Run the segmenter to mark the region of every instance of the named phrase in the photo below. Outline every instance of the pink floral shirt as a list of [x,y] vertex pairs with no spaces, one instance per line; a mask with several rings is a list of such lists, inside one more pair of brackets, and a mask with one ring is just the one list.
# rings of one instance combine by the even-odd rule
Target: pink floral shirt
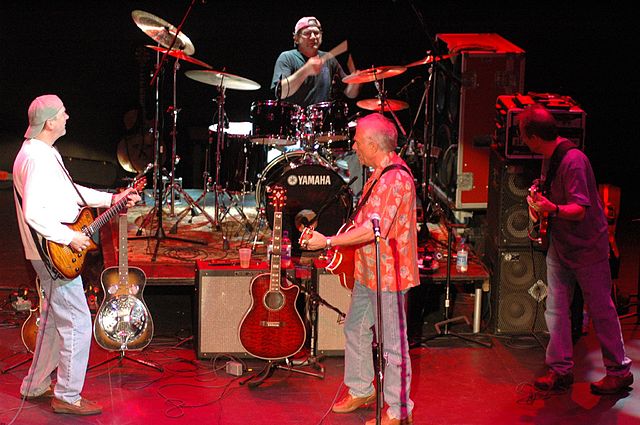
[[[372,228],[371,215],[377,213],[380,217],[380,257],[381,287],[382,291],[402,291],[419,284],[419,276],[417,256],[417,238],[416,193],[413,176],[403,169],[392,169],[384,174],[376,184],[370,196],[355,218],[355,225],[364,225]],[[355,280],[373,290],[377,288],[375,242],[373,242],[358,247],[355,252]],[[375,180],[380,177],[383,169],[389,164],[401,164],[408,169],[405,163],[395,152],[390,152],[380,168],[375,169],[362,190],[363,196]]]

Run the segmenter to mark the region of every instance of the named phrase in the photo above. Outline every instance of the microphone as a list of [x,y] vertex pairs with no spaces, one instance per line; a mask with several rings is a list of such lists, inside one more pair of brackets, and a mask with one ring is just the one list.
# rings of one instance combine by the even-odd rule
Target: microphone
[[417,76],[412,79],[399,90],[396,94],[397,97],[399,95],[406,91],[409,87],[417,81],[422,78],[421,76]]
[[379,214],[375,213],[370,216],[370,219],[373,226],[373,229],[375,237],[378,238],[380,237],[380,223],[379,225],[380,218]]

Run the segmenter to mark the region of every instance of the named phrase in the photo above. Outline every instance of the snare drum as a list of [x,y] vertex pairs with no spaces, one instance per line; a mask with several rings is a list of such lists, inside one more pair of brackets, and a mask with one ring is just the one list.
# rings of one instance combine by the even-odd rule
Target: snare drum
[[288,146],[296,143],[297,133],[297,123],[301,108],[297,105],[285,102],[273,100],[252,102],[250,113],[252,124],[251,142],[258,144],[265,144],[277,146]]
[[348,120],[348,105],[344,102],[330,101],[309,105],[307,108],[307,118],[310,123],[310,135],[317,143],[323,143],[345,141],[349,139]]
[[261,174],[256,187],[256,199],[265,209],[269,225],[272,226],[274,215],[274,208],[269,203],[267,197],[267,187],[276,184],[282,184],[286,190],[286,205],[282,208],[283,229],[288,231],[295,250],[300,249],[297,244],[300,234],[300,223],[304,224],[302,217],[311,219],[326,205],[318,218],[316,229],[323,234],[335,234],[346,221],[351,211],[353,196],[349,188],[345,188],[345,179],[330,164],[326,159],[312,153],[300,151],[295,151],[278,156],[273,161],[269,163]]

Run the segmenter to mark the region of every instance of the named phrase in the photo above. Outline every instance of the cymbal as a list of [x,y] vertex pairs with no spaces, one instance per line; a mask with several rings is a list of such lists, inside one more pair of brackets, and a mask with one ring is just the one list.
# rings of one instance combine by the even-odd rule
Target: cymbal
[[400,66],[384,66],[382,67],[374,67],[359,71],[358,71],[343,78],[342,81],[347,84],[354,84],[371,82],[399,75],[406,71],[406,67]]
[[[134,21],[139,28],[146,34],[165,48],[169,48],[177,32],[177,28],[160,18],[147,12],[140,10],[134,10],[131,14]],[[180,32],[173,47],[178,50],[182,50],[187,55],[192,55],[195,51],[194,45],[184,33]]]
[[246,78],[223,72],[211,70],[193,70],[185,72],[186,76],[194,80],[207,84],[217,86],[223,85],[222,86],[229,89],[244,90],[256,90],[260,88],[260,84]]
[[[407,68],[416,66],[429,64],[433,62],[434,62],[434,57],[430,55],[422,59],[411,63],[406,65]],[[451,57],[455,56],[455,54],[447,54],[436,58],[436,61],[441,60],[447,59]]]
[[[367,99],[361,100],[357,102],[357,106],[363,109],[381,112],[382,110],[381,103],[380,99],[375,98],[371,99]],[[390,110],[395,111],[407,109],[409,105],[404,101],[389,99],[385,99],[384,110]]]
[[145,45],[149,48],[160,52],[164,54],[166,52],[170,56],[193,63],[208,69],[212,69],[212,67],[206,63],[191,57],[187,55],[181,50],[177,50],[173,49],[169,51],[164,48],[151,45]]

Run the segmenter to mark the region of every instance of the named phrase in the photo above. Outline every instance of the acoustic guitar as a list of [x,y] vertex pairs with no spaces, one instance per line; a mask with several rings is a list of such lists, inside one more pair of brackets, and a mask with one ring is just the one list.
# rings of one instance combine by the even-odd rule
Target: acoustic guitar
[[[85,265],[86,257],[86,253],[97,250],[98,246],[91,238],[88,247],[86,251],[75,251],[70,246],[43,239],[43,248],[52,265],[61,276],[67,279],[73,279],[79,276],[82,272]],[[73,223],[63,223],[72,230],[81,232],[90,238],[105,224],[111,220],[114,216],[126,206],[127,198],[125,196],[107,210],[94,219],[92,211],[89,207],[83,207]],[[136,180],[132,184],[137,191],[143,190],[146,185],[146,176]]]
[[119,263],[117,267],[110,267],[104,270],[101,275],[101,280],[104,296],[103,302],[97,312],[94,323],[94,336],[97,343],[104,349],[113,351],[140,350],[146,347],[150,342],[153,336],[154,328],[152,318],[143,298],[143,292],[147,277],[142,269],[128,266],[127,239],[127,217],[125,213],[119,215]]
[[29,353],[34,353],[35,349],[40,322],[40,313],[42,309],[43,294],[40,285],[40,281],[38,277],[36,277],[36,291],[38,295],[38,305],[34,308],[31,309],[28,317],[23,324],[21,328],[21,338],[25,347]]
[[251,282],[250,289],[252,303],[242,320],[239,327],[239,339],[244,349],[252,356],[267,360],[273,360],[287,358],[298,352],[303,347],[306,337],[306,330],[303,322],[296,308],[296,300],[300,289],[285,278],[287,284],[285,288],[281,283],[283,276],[281,265],[282,211],[286,199],[284,186],[276,185],[270,189],[270,199],[274,208],[273,241],[270,269],[270,273],[263,273],[256,276]]
[[[531,228],[528,234],[530,240],[534,243],[536,248],[545,251],[548,249],[548,228],[549,212],[541,212],[535,211],[529,206],[529,216],[531,220]],[[542,192],[537,181],[529,188],[529,195],[535,200],[537,195],[542,193]]]
[[[353,290],[354,282],[355,258],[355,247],[351,246],[345,246],[341,247],[334,247],[327,252],[328,263],[324,268],[332,274],[338,276],[341,285],[347,289]],[[312,227],[305,227],[302,231],[299,240],[301,246],[305,244],[304,242],[310,239],[314,230]],[[342,225],[336,234],[338,235],[347,232],[355,227],[354,222],[347,222]]]

